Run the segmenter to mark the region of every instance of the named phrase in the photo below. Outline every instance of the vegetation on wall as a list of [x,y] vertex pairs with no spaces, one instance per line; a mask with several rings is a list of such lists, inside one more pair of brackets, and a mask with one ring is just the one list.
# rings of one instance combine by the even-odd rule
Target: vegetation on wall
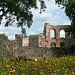
[[4,34],[0,34],[0,39],[9,39],[7,38],[9,37]]
[[[0,15],[0,24],[2,20],[5,15],[5,19],[7,19],[7,21],[5,25],[6,26],[11,25],[16,19],[18,23],[17,24],[18,27],[21,27],[23,34],[26,34],[24,33],[25,29],[23,26],[27,25],[29,27],[32,25],[33,21],[33,15],[30,9],[33,8],[37,9],[38,8],[37,5],[37,0],[0,0],[0,13],[3,13],[1,14]],[[70,31],[72,35],[73,33],[73,37],[75,37],[75,33],[74,35],[75,29],[75,0],[55,0],[55,2],[59,5],[57,6],[63,5],[63,8],[65,8],[65,12],[67,16],[68,16],[71,21],[71,28],[69,29],[69,33]],[[45,12],[46,7],[45,2],[44,0],[39,0],[40,4],[40,12],[41,14],[44,10]],[[51,1],[49,0],[48,0],[49,2]]]
[[70,20],[71,22],[71,29],[70,27],[69,31],[72,35],[73,38],[75,38],[75,0],[55,0],[58,5],[63,5],[63,7],[65,10],[66,17],[67,15]]

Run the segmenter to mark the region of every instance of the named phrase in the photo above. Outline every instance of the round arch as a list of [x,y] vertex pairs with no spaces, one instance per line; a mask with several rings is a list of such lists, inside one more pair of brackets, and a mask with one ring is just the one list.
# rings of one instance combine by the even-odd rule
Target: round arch
[[52,47],[56,47],[56,43],[53,42],[49,45]]

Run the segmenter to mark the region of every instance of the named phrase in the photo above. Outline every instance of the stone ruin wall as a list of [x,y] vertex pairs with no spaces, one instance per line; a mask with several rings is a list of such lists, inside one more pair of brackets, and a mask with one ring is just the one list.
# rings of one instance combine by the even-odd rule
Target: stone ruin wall
[[34,47],[36,46],[37,48],[39,46],[39,42],[37,41],[39,41],[38,37],[34,36],[30,36],[29,39],[29,46]]
[[[16,41],[2,40],[0,40],[0,58],[2,56],[2,52],[6,58],[17,58],[19,56],[25,56],[27,58],[36,58],[46,56],[53,56],[53,55],[49,48],[37,47],[25,47],[19,46],[16,42]],[[4,44],[4,42],[5,42],[5,43]]]
[[[16,39],[17,42],[18,40],[19,45],[24,46],[37,47],[49,47],[50,48],[52,43],[56,44],[55,45],[55,47],[60,47],[60,43],[64,43],[66,45],[73,43],[75,43],[75,40],[73,39],[72,39],[71,35],[68,35],[67,37],[68,32],[67,29],[70,28],[70,25],[65,25],[55,26],[48,24],[50,23],[45,23],[43,33],[42,34],[44,35],[40,36],[41,35],[37,36],[36,35],[25,37],[22,35],[15,35]],[[60,38],[60,30],[64,30],[65,32],[65,38]],[[50,38],[50,31],[53,30],[55,31],[55,37],[54,38]]]
[[19,46],[20,47],[18,43],[19,42],[13,41],[12,41],[4,39],[0,39],[0,55],[1,57],[3,52],[4,54],[7,58],[14,56],[13,55],[13,53],[16,55],[14,51],[17,50],[18,50]]
[[[18,43],[16,43],[16,41],[2,40],[0,40],[0,58],[3,52],[4,54],[4,56],[8,58],[18,58],[18,56],[24,56],[29,59],[30,58],[36,58],[46,56],[52,57],[56,57],[57,56],[62,54],[60,53],[65,53],[60,51],[64,51],[64,50],[59,50],[61,49],[59,48],[54,48],[40,47],[23,47],[18,45]],[[69,50],[65,50],[65,51],[67,51]],[[4,44],[4,42],[5,42],[5,43]]]
[[[43,33],[46,39],[47,43],[47,44],[49,47],[52,42],[56,44],[56,47],[60,47],[60,43],[63,42],[67,45],[69,42],[70,40],[70,43],[72,38],[71,38],[69,34],[67,37],[68,32],[66,30],[71,26],[69,25],[54,26],[47,23],[45,23],[44,30],[44,32]],[[62,28],[65,32],[65,38],[60,38],[60,30],[62,30]],[[50,38],[50,30],[54,30],[55,32],[55,38]],[[67,40],[67,44],[66,41],[65,40]]]
[[[60,43],[62,43],[62,42],[66,45],[73,43],[75,43],[75,39],[72,39],[71,35],[67,35],[68,33],[67,29],[70,28],[70,25],[65,25],[55,26],[48,24],[50,23],[45,23],[43,32],[41,36],[40,35],[38,36],[34,35],[32,36],[24,37],[21,35],[17,35],[15,36],[17,41],[18,41],[21,46],[25,46],[38,47],[49,47],[50,48],[52,43],[53,43],[57,46],[54,47],[60,47]],[[60,38],[60,30],[64,30],[65,32],[65,38]],[[53,30],[55,31],[55,37],[54,38],[50,38],[50,31]]]
[[29,37],[23,37],[22,40],[22,46],[27,46],[25,47],[29,46]]
[[[44,29],[43,36],[34,37],[28,38],[30,37],[24,37],[24,39],[22,35],[14,35],[16,36],[15,40],[11,41],[7,40],[0,40],[0,57],[1,55],[3,50],[6,50],[4,51],[7,58],[8,57],[15,57],[22,56],[26,56],[26,58],[33,58],[45,56],[53,56],[55,55],[51,52],[54,51],[50,48],[49,48],[51,43],[53,42],[56,43],[56,47],[60,47],[60,42],[64,42],[67,46],[67,44],[75,43],[75,39],[71,39],[70,36],[70,35],[62,39],[63,38],[59,38],[59,30],[63,29],[66,30],[66,28],[70,27],[68,26],[53,26],[47,23],[46,23],[44,27]],[[50,30],[53,29],[56,31],[56,35],[55,38],[51,39],[50,38]],[[34,44],[34,47],[28,47],[30,45],[31,46],[32,45],[33,46]],[[68,34],[66,31],[66,36]],[[35,47],[36,44],[37,47]],[[27,47],[23,47],[26,46],[27,46]]]

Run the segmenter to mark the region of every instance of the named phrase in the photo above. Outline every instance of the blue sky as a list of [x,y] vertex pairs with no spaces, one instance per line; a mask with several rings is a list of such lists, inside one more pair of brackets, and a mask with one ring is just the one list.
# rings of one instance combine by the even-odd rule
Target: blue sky
[[[43,28],[45,23],[50,23],[52,25],[56,25],[54,26],[59,25],[70,25],[70,21],[66,15],[65,16],[64,9],[61,9],[60,6],[59,8],[57,4],[56,6],[54,0],[50,0],[48,3],[48,0],[46,2],[47,9],[46,9],[44,13],[43,11],[40,15],[39,12],[40,9],[35,10],[33,9],[32,8],[33,18],[33,23],[31,27],[29,28],[26,27],[26,32],[27,36],[34,34],[43,33]],[[1,25],[0,26],[0,33],[5,33],[7,35],[10,40],[16,39],[15,38],[15,34],[21,34],[21,29],[16,27],[16,23],[13,24],[13,26],[5,27],[4,28],[5,20],[3,20]],[[39,6],[40,6],[38,1],[37,3],[39,8]]]

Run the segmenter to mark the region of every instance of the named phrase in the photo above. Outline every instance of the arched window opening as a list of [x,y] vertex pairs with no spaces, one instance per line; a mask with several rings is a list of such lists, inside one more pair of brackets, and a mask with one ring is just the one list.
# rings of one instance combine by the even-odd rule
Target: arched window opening
[[50,46],[52,47],[56,47],[56,45],[53,41]]
[[60,47],[62,47],[66,45],[64,44],[66,43],[62,42],[60,43]]
[[60,38],[65,38],[65,32],[62,28],[62,30],[60,30]]
[[56,33],[54,29],[50,30],[50,38],[56,38]]

